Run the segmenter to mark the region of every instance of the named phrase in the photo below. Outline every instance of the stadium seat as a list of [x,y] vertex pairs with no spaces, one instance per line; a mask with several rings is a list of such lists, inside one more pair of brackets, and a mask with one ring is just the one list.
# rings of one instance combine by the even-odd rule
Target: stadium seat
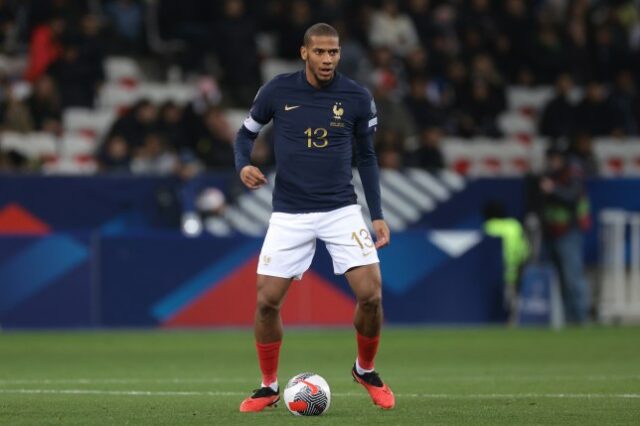
[[554,88],[550,86],[543,86],[534,88],[519,86],[512,86],[507,91],[507,104],[509,110],[525,112],[538,111],[543,108],[546,103],[553,98],[554,92]]
[[47,174],[79,175],[83,175],[92,174],[96,172],[98,168],[95,159],[92,157],[81,157],[79,158],[57,158],[44,163],[43,168],[43,172]]
[[33,132],[27,134],[27,142],[31,147],[34,158],[42,159],[43,158],[55,156],[58,154],[58,149],[56,137],[51,134],[43,132]]
[[143,80],[143,75],[138,65],[134,59],[128,57],[113,56],[105,58],[104,65],[106,76],[106,80],[109,82],[138,82]]
[[109,129],[116,117],[115,111],[111,108],[88,109],[86,108],[69,108],[64,111],[63,121],[63,125],[66,132],[72,132],[81,133],[87,136],[93,135],[94,138],[101,138]]
[[535,135],[537,132],[537,124],[533,118],[530,115],[524,114],[520,111],[516,110],[510,110],[499,115],[498,122],[499,129],[506,135],[517,135],[522,134]]
[[110,108],[116,110],[128,107],[141,97],[139,86],[131,87],[112,82],[106,82],[102,87],[99,94],[97,103],[100,108]]
[[61,138],[60,154],[62,158],[71,158],[93,156],[96,146],[96,139],[87,136],[81,133],[73,132],[66,132]]
[[624,176],[636,176],[640,175],[640,140],[634,139],[621,140],[610,138],[599,138],[594,141],[593,149],[600,175],[607,177]]

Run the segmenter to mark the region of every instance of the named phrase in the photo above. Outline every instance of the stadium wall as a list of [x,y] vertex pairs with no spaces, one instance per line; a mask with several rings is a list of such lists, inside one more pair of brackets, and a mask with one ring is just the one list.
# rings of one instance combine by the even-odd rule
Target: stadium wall
[[[0,178],[0,326],[7,328],[26,327],[140,327],[245,326],[251,324],[253,314],[255,270],[261,239],[234,235],[227,238],[202,237],[186,238],[174,229],[179,210],[167,194],[181,195],[179,181],[162,178],[101,177],[93,178],[13,176]],[[479,233],[479,209],[488,198],[505,198],[514,215],[522,211],[523,181],[519,179],[477,179],[432,213],[432,223],[427,216],[410,230],[394,234],[392,247],[381,251],[386,320],[390,323],[479,324],[502,322],[506,318],[502,306],[500,243]],[[297,325],[347,325],[351,323],[354,302],[344,278],[333,275],[330,259],[323,245],[319,243],[314,266],[291,291],[283,311],[285,323]],[[589,187],[595,213],[606,206],[640,211],[640,179],[602,179],[590,182]],[[208,176],[205,184],[228,188],[232,181],[232,174]],[[597,256],[597,234],[594,227],[586,251]],[[450,230],[432,229],[430,225]]]

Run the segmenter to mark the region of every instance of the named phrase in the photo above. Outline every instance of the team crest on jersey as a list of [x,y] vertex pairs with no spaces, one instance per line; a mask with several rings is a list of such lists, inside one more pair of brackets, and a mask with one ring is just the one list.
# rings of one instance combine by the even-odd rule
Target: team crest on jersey
[[344,113],[344,109],[341,102],[335,102],[335,103],[332,110],[333,114],[333,119],[330,124],[331,127],[344,127],[344,123],[341,121]]
[[271,262],[271,256],[267,255],[263,255],[262,257],[262,261],[264,265],[269,265]]

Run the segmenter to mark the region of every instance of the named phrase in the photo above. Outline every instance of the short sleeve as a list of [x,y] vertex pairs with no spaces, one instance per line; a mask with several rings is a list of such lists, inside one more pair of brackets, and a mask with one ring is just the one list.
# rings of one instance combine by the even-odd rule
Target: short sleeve
[[361,98],[360,105],[360,112],[356,120],[355,127],[355,134],[356,138],[360,138],[368,136],[372,134],[376,131],[378,123],[377,112],[375,102],[370,93],[366,91],[366,95]]

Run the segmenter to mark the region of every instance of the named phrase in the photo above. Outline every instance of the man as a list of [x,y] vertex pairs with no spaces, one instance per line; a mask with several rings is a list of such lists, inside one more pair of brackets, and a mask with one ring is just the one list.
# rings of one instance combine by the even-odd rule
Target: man
[[[257,412],[279,401],[277,371],[282,335],[280,308],[293,279],[299,279],[311,264],[317,237],[324,241],[332,257],[335,274],[345,274],[357,301],[354,322],[357,333],[358,356],[352,370],[353,378],[366,389],[375,404],[385,409],[393,408],[395,401],[393,393],[374,370],[374,359],[377,351],[382,320],[381,279],[377,249],[387,245],[390,239],[389,229],[382,215],[380,199],[379,172],[372,139],[377,123],[375,105],[368,91],[335,71],[340,58],[339,36],[333,27],[320,23],[312,26],[306,31],[300,53],[305,63],[305,69],[291,74],[279,75],[262,87],[255,98],[250,114],[239,131],[235,143],[236,167],[244,184],[252,190],[266,184],[267,180],[258,168],[250,165],[250,156],[253,143],[261,128],[273,118],[274,122],[274,146],[277,168],[273,198],[273,212],[259,259],[255,324],[256,345],[262,377],[261,387],[241,403],[240,412]],[[374,244],[364,222],[351,182],[352,145],[356,143],[357,165],[362,180],[376,238]]]
[[561,287],[565,317],[569,324],[584,324],[588,319],[590,298],[589,287],[584,274],[583,245],[583,233],[589,229],[591,224],[589,202],[583,179],[583,173],[580,164],[568,158],[563,151],[552,147],[546,152],[547,170],[540,180],[539,185],[541,196],[541,213],[546,250],[557,270]]

